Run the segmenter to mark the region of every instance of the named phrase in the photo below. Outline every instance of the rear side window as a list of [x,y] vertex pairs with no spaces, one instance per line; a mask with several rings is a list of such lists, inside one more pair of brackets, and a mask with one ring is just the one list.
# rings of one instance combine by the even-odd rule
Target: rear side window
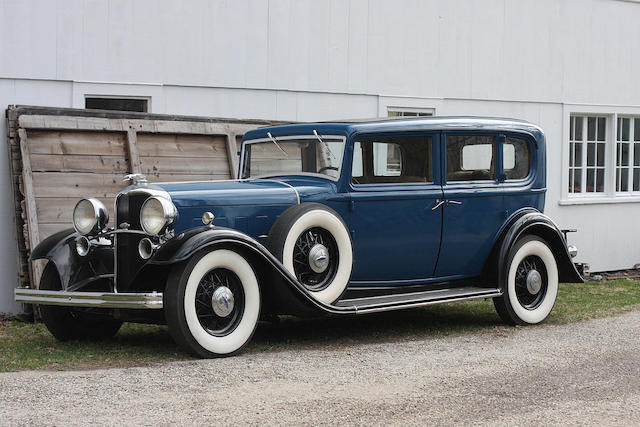
[[447,182],[469,181],[490,181],[495,180],[496,175],[495,168],[495,136],[467,135],[448,135],[446,138],[446,178]]
[[503,163],[504,171],[508,180],[524,179],[529,175],[530,167],[530,150],[529,143],[524,139],[512,137],[508,137],[503,145]]
[[420,137],[398,137],[369,139],[356,142],[354,146],[354,153],[352,171],[352,183],[357,184],[375,184],[398,183],[433,182],[431,156],[432,138],[425,136]]

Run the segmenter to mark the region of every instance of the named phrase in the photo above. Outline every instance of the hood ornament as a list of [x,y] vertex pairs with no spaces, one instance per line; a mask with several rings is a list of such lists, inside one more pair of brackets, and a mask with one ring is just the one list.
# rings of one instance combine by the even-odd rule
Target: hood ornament
[[143,185],[148,183],[148,181],[145,175],[140,173],[132,173],[134,174],[129,174],[124,176],[123,182],[130,181],[132,185]]

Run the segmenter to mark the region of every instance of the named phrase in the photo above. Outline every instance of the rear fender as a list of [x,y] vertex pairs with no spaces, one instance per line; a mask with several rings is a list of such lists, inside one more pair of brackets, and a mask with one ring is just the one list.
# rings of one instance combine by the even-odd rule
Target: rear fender
[[504,283],[508,265],[508,256],[515,243],[524,235],[535,235],[545,240],[550,247],[556,260],[560,282],[569,283],[584,283],[583,279],[577,270],[567,249],[566,241],[562,233],[551,219],[538,211],[531,209],[526,209],[515,214],[510,221],[494,247],[489,263],[485,269],[500,284]]

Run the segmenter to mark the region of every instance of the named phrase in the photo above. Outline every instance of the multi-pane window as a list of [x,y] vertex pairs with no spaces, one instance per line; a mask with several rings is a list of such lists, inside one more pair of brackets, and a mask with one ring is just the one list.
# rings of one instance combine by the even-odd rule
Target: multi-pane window
[[583,116],[571,115],[570,120],[570,144],[569,167],[569,194],[590,193],[605,193],[605,184],[607,121],[606,117],[596,116]]
[[414,109],[406,108],[388,107],[388,117],[392,118],[411,117],[428,117],[434,115],[433,109]]
[[623,193],[640,191],[640,118],[624,117],[619,117],[617,121],[616,144],[616,192]]

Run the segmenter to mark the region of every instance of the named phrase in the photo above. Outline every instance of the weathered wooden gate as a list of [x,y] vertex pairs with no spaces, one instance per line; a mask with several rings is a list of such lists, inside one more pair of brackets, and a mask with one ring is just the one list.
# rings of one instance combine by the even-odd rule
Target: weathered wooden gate
[[124,187],[123,176],[129,173],[144,173],[150,182],[233,179],[237,169],[237,152],[242,135],[248,130],[274,123],[265,121],[224,119],[39,107],[10,107],[7,111],[9,152],[14,193],[16,233],[18,249],[19,281],[22,286],[35,286],[40,276],[42,265],[35,263],[31,269],[27,260],[31,249],[43,239],[57,231],[70,227],[72,210],[78,199],[84,197],[98,197],[110,210],[110,218],[114,217],[113,212],[114,198],[118,191]]

